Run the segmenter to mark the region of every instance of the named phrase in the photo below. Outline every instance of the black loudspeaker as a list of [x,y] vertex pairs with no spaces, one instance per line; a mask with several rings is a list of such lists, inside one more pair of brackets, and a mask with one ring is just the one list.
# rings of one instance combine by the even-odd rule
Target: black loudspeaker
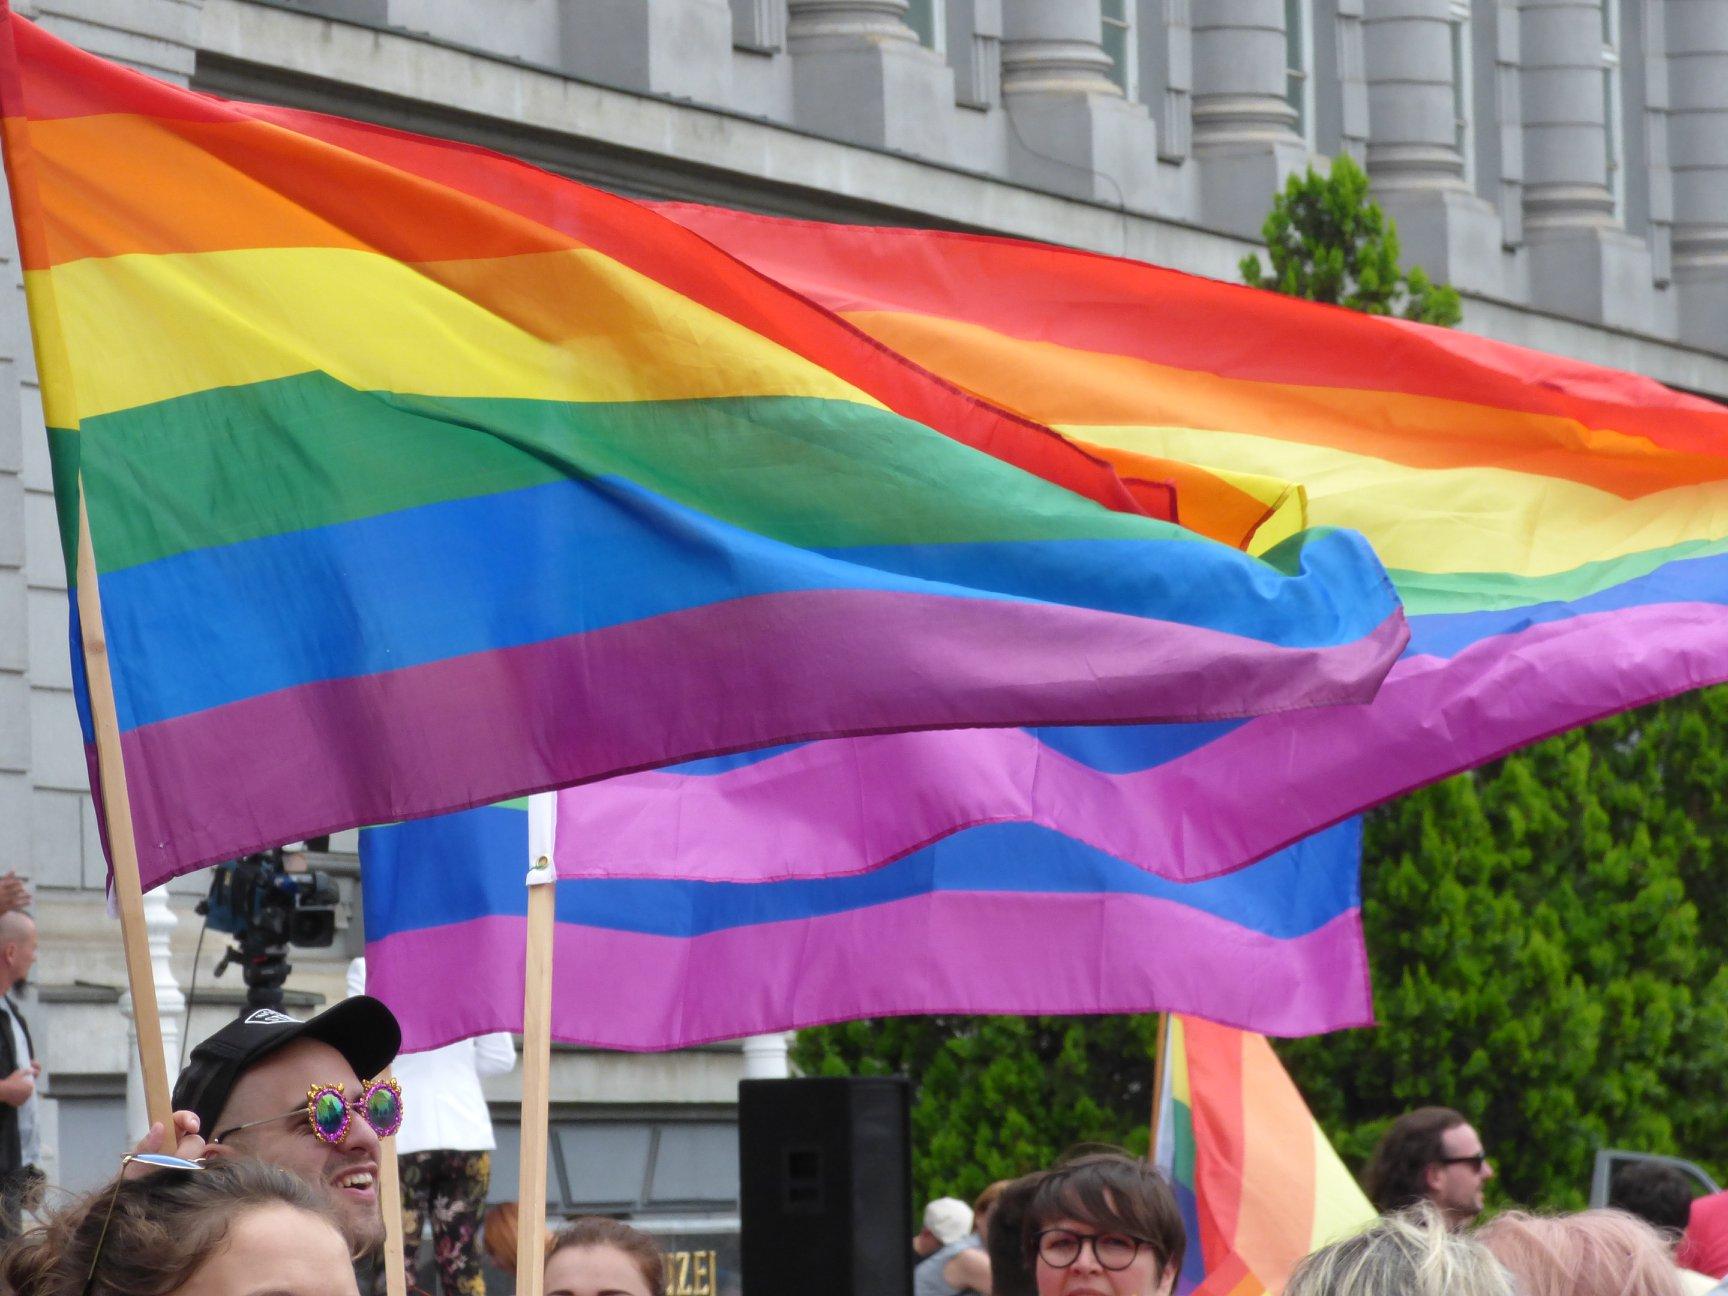
[[909,1296],[912,1279],[912,1196],[909,1151],[910,1085],[904,1078],[815,1078],[739,1082],[742,1290],[752,1296]]

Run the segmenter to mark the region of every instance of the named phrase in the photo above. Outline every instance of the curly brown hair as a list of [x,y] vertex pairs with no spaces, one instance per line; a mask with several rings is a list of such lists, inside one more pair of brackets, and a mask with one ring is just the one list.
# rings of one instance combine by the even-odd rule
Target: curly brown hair
[[1443,1158],[1442,1138],[1448,1131],[1468,1123],[1466,1117],[1454,1109],[1431,1105],[1408,1113],[1394,1121],[1378,1143],[1364,1172],[1363,1186],[1374,1207],[1383,1214],[1405,1209],[1426,1198],[1425,1169]]
[[606,1217],[591,1216],[577,1218],[560,1229],[552,1238],[546,1252],[547,1260],[560,1251],[571,1248],[609,1246],[624,1253],[634,1262],[647,1283],[650,1292],[661,1293],[665,1287],[663,1252],[659,1244],[652,1236],[618,1220]]
[[120,1179],[84,1196],[20,1237],[0,1257],[0,1290],[11,1296],[78,1296],[87,1290],[89,1296],[165,1296],[186,1284],[201,1265],[222,1247],[235,1221],[251,1209],[284,1204],[318,1217],[340,1234],[340,1222],[321,1193],[289,1171],[249,1158],[231,1157],[198,1171],[160,1170],[136,1179]]

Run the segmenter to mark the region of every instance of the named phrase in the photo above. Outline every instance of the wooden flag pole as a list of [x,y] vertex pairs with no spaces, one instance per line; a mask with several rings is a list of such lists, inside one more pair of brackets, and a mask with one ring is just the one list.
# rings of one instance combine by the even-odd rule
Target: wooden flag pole
[[543,1296],[550,1091],[551,1005],[556,884],[552,844],[554,797],[541,793],[530,800],[530,855],[523,1028],[523,1070],[520,1139],[517,1264],[517,1296]]
[[1148,1145],[1149,1155],[1156,1155],[1162,1108],[1162,1098],[1167,1060],[1167,1043],[1171,1018],[1169,1013],[1159,1013],[1155,1039],[1154,1072]]
[[89,519],[81,477],[79,484],[79,530],[76,595],[98,765],[115,900],[119,916],[147,1110],[151,1123],[161,1123],[165,1132],[161,1150],[173,1151],[176,1141],[162,1033],[142,901],[142,888],[107,647]]
[[[404,1224],[395,1135],[382,1138],[378,1179],[379,1197],[385,1230],[384,1257],[387,1296],[407,1296]],[[391,1071],[387,1067],[380,1079],[391,1079]]]

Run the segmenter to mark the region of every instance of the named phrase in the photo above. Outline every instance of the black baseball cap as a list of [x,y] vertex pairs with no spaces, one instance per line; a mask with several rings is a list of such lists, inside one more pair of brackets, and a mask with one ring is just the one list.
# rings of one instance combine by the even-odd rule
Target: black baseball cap
[[324,1042],[337,1050],[363,1082],[377,1076],[393,1061],[401,1045],[401,1030],[391,1010],[377,998],[359,994],[345,999],[309,1019],[301,1020],[271,1009],[255,1009],[217,1031],[192,1050],[191,1059],[174,1084],[172,1108],[196,1112],[205,1139],[218,1132],[214,1127],[240,1075],[249,1067],[298,1038]]

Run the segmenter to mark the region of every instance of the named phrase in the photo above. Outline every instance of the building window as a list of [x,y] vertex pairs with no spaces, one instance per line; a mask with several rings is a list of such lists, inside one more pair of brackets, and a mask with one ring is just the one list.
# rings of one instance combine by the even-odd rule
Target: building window
[[1286,98],[1296,115],[1295,131],[1312,147],[1314,126],[1313,41],[1310,0],[1285,0],[1286,90]]
[[946,41],[944,0],[910,0],[904,21],[912,28],[921,44],[939,53],[945,52]]
[[1602,70],[1606,183],[1613,200],[1613,211],[1616,219],[1623,219],[1625,203],[1625,163],[1623,91],[1619,0],[1602,0]]
[[1109,77],[1130,100],[1138,95],[1136,49],[1134,34],[1133,0],[1102,0],[1102,46],[1113,62]]
[[1450,0],[1448,20],[1449,24],[1454,118],[1454,144],[1463,164],[1463,178],[1466,185],[1473,187],[1475,171],[1472,103],[1473,103],[1471,0]]

